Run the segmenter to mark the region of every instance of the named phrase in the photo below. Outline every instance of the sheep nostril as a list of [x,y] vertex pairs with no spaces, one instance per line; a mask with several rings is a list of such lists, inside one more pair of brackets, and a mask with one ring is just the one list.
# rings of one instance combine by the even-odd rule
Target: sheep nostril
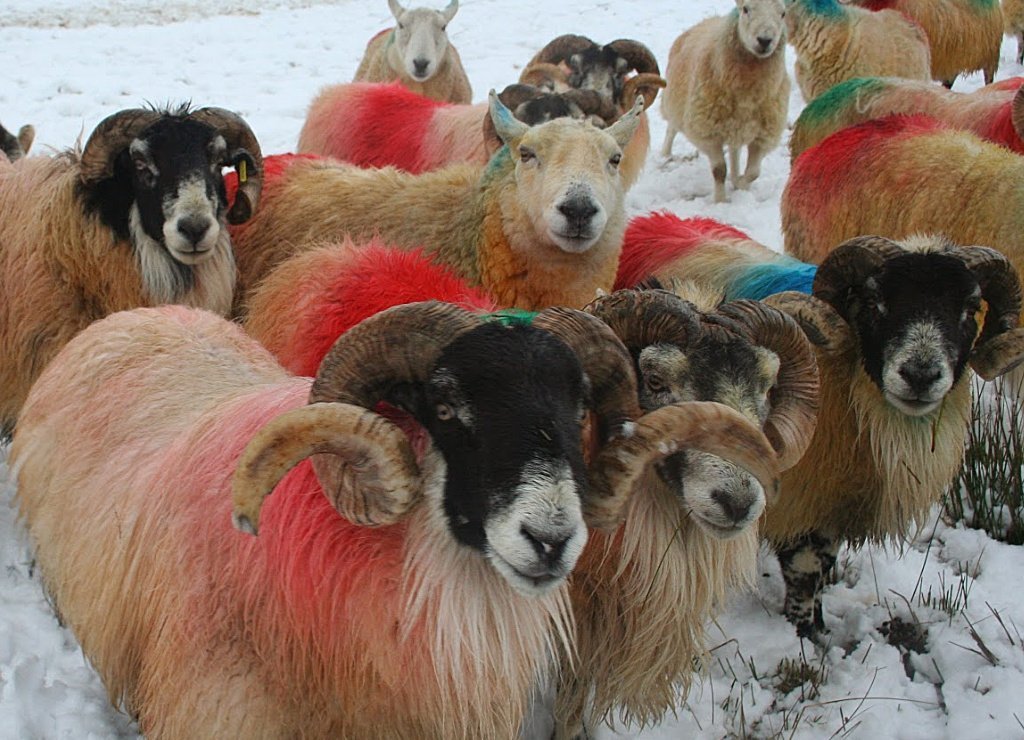
[[525,524],[521,529],[521,534],[530,543],[538,557],[542,562],[549,566],[560,561],[569,538],[560,533],[540,532],[531,531]]
[[914,392],[921,393],[930,389],[941,378],[941,371],[933,365],[929,364],[905,364],[899,368],[899,375]]
[[421,77],[425,76],[429,65],[429,60],[421,58],[417,58],[413,60],[414,69],[416,76]]
[[767,51],[772,43],[773,39],[769,37],[757,37],[757,41],[760,51],[763,52]]
[[209,220],[204,218],[183,218],[178,221],[177,230],[181,234],[194,246],[198,244],[208,231],[210,224]]
[[747,518],[751,509],[751,502],[741,502],[727,492],[720,490],[716,490],[711,493],[711,497],[723,510],[732,522],[737,523]]
[[568,199],[558,205],[557,210],[574,226],[578,228],[585,226],[598,212],[597,206],[588,198],[577,197]]

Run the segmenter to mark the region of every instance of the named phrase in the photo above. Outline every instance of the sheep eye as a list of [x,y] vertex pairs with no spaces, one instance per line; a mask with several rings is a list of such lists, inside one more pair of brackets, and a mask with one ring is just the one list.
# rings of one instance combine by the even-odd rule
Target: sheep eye
[[441,421],[447,421],[452,419],[456,416],[451,406],[445,403],[438,403],[435,410],[437,417]]
[[656,375],[648,375],[645,379],[645,384],[648,390],[653,393],[660,393],[667,390],[667,386],[663,379]]
[[526,147],[520,147],[519,152],[520,157],[522,162],[526,163],[532,161],[536,159],[536,155],[533,151]]
[[748,6],[744,6],[742,9],[743,14],[745,15],[749,14],[749,8]]
[[399,22],[397,25],[398,29],[401,30],[405,30],[405,26],[403,23]]
[[622,156],[620,153],[616,153],[610,158],[609,163],[611,166],[616,167],[620,164]]

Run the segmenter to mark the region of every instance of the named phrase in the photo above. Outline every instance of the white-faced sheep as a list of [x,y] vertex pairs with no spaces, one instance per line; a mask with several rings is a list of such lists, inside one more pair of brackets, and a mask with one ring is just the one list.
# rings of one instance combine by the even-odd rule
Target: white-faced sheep
[[896,114],[926,114],[952,127],[972,131],[983,138],[1011,149],[1019,154],[1024,154],[1024,99],[1023,78],[1017,77],[1001,81],[969,93],[956,93],[930,82],[897,78],[857,78],[843,82],[831,88],[806,106],[794,126],[790,141],[790,154],[793,159],[841,129],[870,120]]
[[[395,84],[350,83],[325,87],[311,103],[298,143],[298,152],[331,157],[363,167],[392,166],[416,174],[460,163],[485,164],[501,145],[488,113],[488,104],[458,105],[431,100]],[[516,83],[505,88],[498,97],[517,119],[532,126],[560,117],[570,117],[588,121],[603,128],[613,123],[622,113],[617,106],[607,104],[597,91],[573,88],[558,92]],[[624,148],[620,169],[625,185],[630,187],[639,175],[646,152],[632,146],[636,134]],[[649,106],[654,99],[648,88],[635,87],[630,79],[627,91],[634,101],[637,93],[645,94],[645,105]]]
[[[255,135],[238,115],[216,108],[167,112],[132,109],[112,115],[98,125],[81,152],[69,152],[53,157],[29,157],[12,164],[0,159],[0,275],[6,308],[0,313],[0,437],[10,433],[28,389],[45,365],[70,338],[91,322],[117,310],[172,302],[206,308],[227,315],[232,305],[236,274],[227,222],[240,223],[251,216],[259,197],[262,162]],[[245,181],[229,210],[221,168],[237,165]]]
[[854,77],[891,76],[927,80],[931,78],[931,57],[927,37],[921,26],[895,10],[870,11],[860,7],[841,4],[838,0],[787,0],[787,22],[789,38],[797,53],[795,68],[796,79],[805,101],[809,102],[835,84]]
[[[654,255],[636,275],[684,276],[712,290],[748,298],[763,298],[766,281],[782,291],[788,284],[804,292],[769,295],[765,301],[793,314],[815,345],[822,387],[818,424],[808,450],[796,466],[782,473],[779,501],[769,508],[764,532],[779,552],[787,587],[786,613],[803,635],[823,627],[820,591],[840,541],[860,542],[901,536],[937,502],[959,466],[971,406],[967,362],[984,378],[997,377],[1024,359],[1024,337],[1015,327],[1021,299],[1016,273],[1003,256],[991,249],[954,247],[941,238],[919,237],[898,244],[878,237],[859,237],[840,246],[817,268],[774,253],[724,226],[693,225],[665,214],[631,223],[624,253],[646,250]],[[976,316],[982,299],[990,306],[979,337]],[[734,260],[726,253],[735,245]],[[807,283],[813,277],[813,297]]]
[[[241,329],[208,313],[176,306],[122,312],[94,324],[66,346],[33,388],[12,447],[20,507],[35,547],[40,571],[58,612],[77,636],[115,703],[124,702],[148,737],[513,737],[532,681],[546,673],[557,644],[573,649],[564,581],[586,539],[584,516],[618,522],[626,489],[642,468],[675,449],[673,439],[701,436],[709,415],[689,414],[677,406],[636,422],[636,387],[628,354],[611,332],[595,318],[563,309],[544,311],[529,325],[486,322],[444,303],[399,306],[364,322],[339,339],[313,380],[290,376]],[[397,427],[368,409],[382,399],[407,409],[428,434],[417,452]],[[585,468],[580,441],[580,415],[589,404],[609,442]],[[727,433],[708,447],[728,453]]]
[[13,162],[27,154],[34,140],[35,134],[34,126],[28,125],[21,126],[16,137],[0,125],[0,153],[3,153],[9,161]]
[[447,35],[447,26],[458,10],[458,0],[451,0],[444,10],[436,11],[425,8],[406,9],[396,0],[388,0],[388,6],[396,21],[396,26],[380,32],[370,40],[352,81],[359,82],[398,82],[409,89],[428,98],[456,103],[470,103],[472,99],[471,86],[458,54]]
[[1017,39],[1017,52],[1016,59],[1018,64],[1024,64],[1024,0],[1002,0],[1002,10],[1004,25],[1004,33]]
[[[663,94],[661,110],[669,124],[661,154],[669,157],[676,132],[682,132],[710,161],[714,183],[714,202],[726,201],[725,183],[727,171],[725,150],[729,152],[732,187],[746,189],[759,175],[762,158],[779,143],[787,121],[790,84],[785,65],[785,5],[783,0],[736,0],[737,9],[728,15],[708,18],[682,34],[671,45],[666,75],[668,85]],[[743,176],[739,174],[740,149],[747,146],[747,160]]]
[[358,241],[377,235],[396,248],[422,248],[437,262],[453,269],[459,276],[489,292],[500,305],[529,309],[558,305],[581,307],[594,297],[596,289],[611,289],[625,223],[622,182],[617,170],[623,147],[634,131],[644,102],[639,97],[633,110],[604,131],[588,123],[562,118],[532,128],[519,121],[491,94],[491,114],[498,134],[505,144],[483,171],[476,165],[461,165],[415,176],[391,169],[369,170],[308,157],[268,158],[263,200],[252,221],[232,231],[242,287],[247,292],[278,263],[302,249],[349,236]]
[[[620,720],[641,725],[656,722],[677,703],[681,685],[684,691],[706,646],[704,629],[733,587],[751,582],[759,543],[756,522],[775,492],[765,489],[748,473],[716,457],[684,449],[645,472],[629,500],[623,525],[614,533],[593,532],[569,581],[577,627],[577,656],[564,660],[555,703],[556,737],[575,737],[581,726]],[[751,301],[709,306],[704,311],[666,291],[620,291],[598,299],[586,309],[607,322],[629,349],[637,369],[640,407],[649,412],[679,402],[717,402],[732,408],[749,423],[763,429],[773,448],[766,458],[777,472],[797,462],[811,438],[817,403],[817,377],[812,349],[798,325],[785,314]]]
[[894,10],[920,24],[928,38],[931,56],[931,78],[951,87],[957,75],[983,70],[986,84],[992,83],[998,67],[1004,23],[998,0],[849,0],[856,5],[873,11]]

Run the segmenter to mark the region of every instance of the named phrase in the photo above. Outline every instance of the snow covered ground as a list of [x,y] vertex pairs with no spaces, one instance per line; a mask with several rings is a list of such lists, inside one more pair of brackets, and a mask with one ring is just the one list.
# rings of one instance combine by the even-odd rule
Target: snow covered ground
[[[782,586],[775,562],[768,556],[759,593],[737,596],[712,630],[713,648],[705,677],[661,725],[638,734],[621,727],[620,737],[664,738],[699,737],[1011,738],[1024,736],[1024,623],[1024,549],[1003,545],[978,532],[940,523],[936,520],[904,551],[871,549],[841,555],[840,582],[826,593],[825,608],[835,644],[826,651],[804,648],[779,613]],[[5,51],[4,78],[0,86],[0,119],[10,129],[31,121],[37,128],[36,150],[60,149],[87,135],[103,117],[121,108],[189,99],[196,105],[217,105],[240,112],[252,126],[267,154],[293,148],[309,101],[321,85],[350,80],[368,38],[391,21],[384,0],[169,0],[56,0],[5,0],[0,6],[0,47]],[[0,739],[135,737],[133,724],[109,706],[102,685],[83,658],[72,635],[58,625],[31,573],[29,552],[12,507],[13,484],[0,461]],[[552,36],[569,31],[604,41],[627,36],[645,41],[664,64],[671,41],[683,28],[732,6],[729,0],[540,3],[535,0],[466,0],[449,29],[472,81],[476,99],[515,80],[523,63]],[[706,215],[734,224],[770,246],[781,248],[778,203],[788,172],[788,159],[782,147],[767,157],[760,180],[726,204],[710,204],[710,167],[680,138],[669,163],[657,155],[665,124],[656,113],[652,118],[652,152],[643,176],[627,197],[632,214],[665,207],[683,216]],[[1005,42],[999,78],[1020,74],[1011,41]],[[927,641],[917,645],[907,624],[927,626]],[[958,82],[957,89],[974,89],[983,82],[978,75]],[[803,104],[794,88],[789,117],[794,121]],[[597,737],[618,736],[603,729]]]

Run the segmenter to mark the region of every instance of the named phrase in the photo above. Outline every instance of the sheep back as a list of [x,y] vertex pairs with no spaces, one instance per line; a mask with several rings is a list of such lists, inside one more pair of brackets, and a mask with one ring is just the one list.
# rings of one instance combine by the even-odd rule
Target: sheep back
[[435,100],[466,104],[472,101],[472,90],[458,53],[453,44],[449,43],[436,71],[428,80],[421,82],[414,80],[404,70],[401,61],[394,52],[394,28],[387,28],[370,39],[354,77],[353,82],[372,82],[379,83],[398,82],[413,92]]
[[840,5],[838,0],[796,0],[790,6],[788,16],[789,38],[797,53],[795,76],[804,99],[809,102],[836,84],[855,77],[898,76],[913,79],[927,80],[931,78],[928,39],[920,25],[894,10],[869,11],[855,6]]
[[480,291],[470,287],[449,270],[430,262],[420,250],[406,251],[391,248],[376,240],[364,245],[347,240],[340,244],[327,245],[293,257],[276,267],[251,295],[246,312],[245,330],[270,351],[291,372],[301,375],[314,375],[321,361],[336,339],[362,320],[392,306],[426,300],[441,300],[480,312],[495,311],[495,303]]
[[414,174],[432,170],[457,162],[485,163],[489,156],[481,133],[484,118],[487,114],[486,105],[450,105],[412,92],[400,84],[350,83],[325,87],[311,102],[298,144],[298,152],[332,157],[363,167],[394,166]]
[[667,86],[662,94],[661,110],[665,118],[693,142],[716,141],[725,146],[738,147],[759,140],[768,150],[778,144],[786,124],[790,84],[785,66],[784,44],[767,60],[757,59],[743,48],[736,31],[738,15],[733,13],[726,16],[708,18],[683,33],[672,43],[666,72]]

